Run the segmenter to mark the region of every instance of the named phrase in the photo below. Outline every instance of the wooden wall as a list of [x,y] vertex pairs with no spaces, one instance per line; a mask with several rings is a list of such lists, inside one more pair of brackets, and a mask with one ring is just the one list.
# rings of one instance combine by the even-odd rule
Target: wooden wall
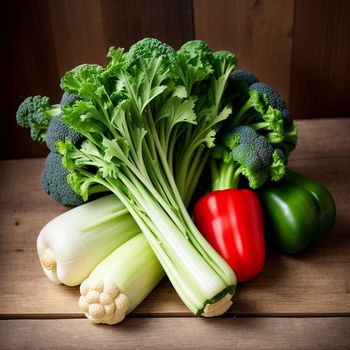
[[1,106],[2,134],[0,148],[0,158],[11,158],[44,156],[47,152],[45,145],[39,145],[31,141],[27,131],[18,127],[15,122],[15,112],[19,104],[26,96],[38,94],[50,96],[53,103],[60,100],[59,80],[66,70],[84,62],[106,64],[105,56],[109,46],[119,46],[127,48],[134,42],[146,36],[154,36],[177,48],[184,41],[195,38],[206,40],[213,50],[226,49],[235,52],[239,59],[239,68],[253,71],[261,80],[275,86],[287,101],[294,118],[338,117],[350,117],[347,86],[350,76],[350,0],[152,0],[12,0],[1,2],[0,19],[2,46]]

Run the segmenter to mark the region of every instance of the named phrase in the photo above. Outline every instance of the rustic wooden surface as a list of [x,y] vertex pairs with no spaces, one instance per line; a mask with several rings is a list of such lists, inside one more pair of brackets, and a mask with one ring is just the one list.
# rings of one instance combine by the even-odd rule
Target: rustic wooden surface
[[88,320],[8,320],[0,321],[0,349],[8,350],[13,349],[70,349],[74,348],[83,349],[171,349],[175,350],[184,349],[243,349],[312,350],[349,349],[350,329],[350,318],[331,317],[313,318],[226,318],[214,319],[184,318],[160,318],[129,318],[117,327],[91,325]]
[[8,160],[0,162],[0,267],[0,348],[67,348],[71,347],[98,348],[118,346],[118,348],[197,348],[200,342],[202,348],[231,348],[236,345],[245,349],[263,349],[268,348],[289,349],[348,349],[350,345],[350,213],[349,209],[350,201],[350,119],[323,119],[325,120],[299,121],[299,145],[290,159],[290,167],[324,184],[333,194],[337,207],[337,222],[331,233],[319,244],[296,256],[286,256],[269,249],[266,265],[261,275],[252,281],[239,285],[232,308],[224,317],[213,320],[205,320],[194,318],[183,305],[167,280],[163,281],[123,324],[113,327],[94,326],[85,320],[77,307],[78,289],[55,285],[45,278],[36,255],[35,238],[44,224],[67,209],[56,203],[40,189],[39,179],[44,163],[43,159]]

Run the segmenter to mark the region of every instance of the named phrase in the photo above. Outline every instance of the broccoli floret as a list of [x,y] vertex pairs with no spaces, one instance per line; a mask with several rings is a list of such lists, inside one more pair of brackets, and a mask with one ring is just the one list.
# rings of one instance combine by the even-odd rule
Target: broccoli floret
[[16,116],[17,123],[22,127],[31,129],[30,130],[31,137],[34,141],[45,142],[47,130],[51,120],[55,116],[61,112],[60,105],[58,104],[50,105],[48,97],[38,95],[36,96],[27,97],[20,105],[17,111]]
[[234,78],[231,74],[226,87],[223,98],[224,104],[229,105],[233,107],[234,112],[239,111],[239,110],[249,98],[249,88],[248,84],[245,80]]
[[276,181],[278,181],[283,178],[286,172],[286,168],[288,159],[285,153],[280,149],[275,149],[273,153],[273,162],[270,167],[270,174],[271,180]]
[[62,113],[53,118],[48,128],[47,133],[46,142],[47,146],[51,152],[56,152],[56,148],[55,145],[57,141],[64,141],[68,138],[74,144],[79,145],[84,138],[84,136],[72,130],[65,124],[61,121]]
[[[61,105],[73,105],[76,101],[81,100],[82,100],[82,98],[79,97],[73,94],[66,92],[64,92],[61,99],[60,104]],[[83,100],[87,100],[85,99],[83,99]]]
[[[72,130],[65,124],[61,121],[62,115],[61,113],[52,119],[49,126],[47,130],[46,141],[47,146],[51,152],[56,152],[55,145],[57,141],[64,141],[67,139],[71,140],[72,144],[79,145],[84,138],[82,135]],[[69,93],[65,92],[62,97],[61,101],[61,105],[72,105],[76,102],[82,100],[86,100]]]
[[287,107],[286,103],[276,90],[269,85],[262,83],[258,82],[249,86],[249,89],[252,90],[257,91],[264,99],[266,104],[269,105],[278,110],[282,113],[284,124],[286,128],[289,127],[292,122],[292,119]]
[[253,169],[254,170],[258,170],[267,166],[270,166],[272,162],[272,158],[273,148],[266,138],[262,136],[257,133],[252,129],[246,126],[240,126],[233,130],[233,137],[239,140],[237,144],[232,150],[232,156],[234,160]]
[[263,130],[267,131],[265,135],[271,143],[278,143],[282,142],[285,136],[283,119],[282,114],[279,110],[269,106],[266,113],[262,114],[262,120],[249,126],[256,130]]
[[[36,96],[26,98],[20,106],[17,112],[17,121],[19,125],[31,129],[33,141],[46,141],[48,147],[50,151],[45,163],[45,168],[41,176],[41,185],[44,191],[49,194],[57,201],[65,205],[72,206],[77,206],[83,204],[83,199],[77,194],[73,190],[68,183],[67,175],[70,174],[62,164],[62,156],[56,150],[55,145],[56,141],[64,141],[68,139],[74,144],[80,144],[84,138],[81,134],[71,130],[68,126],[61,121],[62,113],[60,105],[66,105],[72,105],[81,100],[87,100],[66,92],[62,95],[61,104],[50,106],[48,97]],[[90,194],[98,193],[107,190],[98,186],[93,186],[90,190]],[[40,136],[33,133],[40,130]],[[35,124],[38,120],[43,122],[39,124]]]
[[249,93],[249,97],[248,99],[239,110],[235,113],[233,121],[235,126],[242,125],[248,125],[255,120],[259,120],[264,113],[265,115],[265,106],[258,92],[252,89]]
[[77,194],[73,190],[69,185],[67,181],[67,177],[69,173],[67,169],[66,170],[62,164],[62,156],[59,154],[54,152],[50,152],[46,159],[45,168],[41,176],[41,185],[44,191],[53,197],[57,201],[65,205],[72,206],[78,206],[83,203],[83,199]]
[[253,129],[247,126],[238,126],[229,133],[221,137],[222,143],[215,146],[211,162],[212,181],[214,190],[237,187],[241,176],[244,175],[247,179],[250,187],[255,189],[263,185],[270,175],[270,169],[273,164],[276,168],[271,171],[274,175],[277,171],[277,166],[274,162],[281,153],[275,152],[272,146],[266,138],[258,133]]
[[[55,152],[50,152],[46,159],[44,170],[41,176],[41,183],[42,189],[58,202],[68,206],[78,206],[84,203],[84,199],[73,190],[69,183],[69,179],[70,175],[68,170],[62,164],[63,156]],[[89,199],[92,200],[98,197],[100,193],[108,192],[106,188],[100,185],[94,184],[88,188]]]
[[232,78],[246,81],[248,84],[248,86],[259,82],[255,75],[250,72],[242,70],[238,70],[234,72],[231,75]]
[[[297,140],[297,128],[291,117],[287,108],[286,104],[277,92],[271,86],[259,82],[253,84],[248,87],[248,97],[243,103],[239,102],[237,105],[233,105],[234,111],[229,123],[229,128],[233,128],[243,124],[251,127],[259,133],[267,138],[270,143],[276,148],[281,148],[288,157],[290,153],[295,147]],[[233,78],[232,81],[239,81],[242,83],[236,85],[238,90],[245,92],[247,88],[246,81]],[[238,96],[243,98],[244,94],[232,93],[232,98],[235,102]]]

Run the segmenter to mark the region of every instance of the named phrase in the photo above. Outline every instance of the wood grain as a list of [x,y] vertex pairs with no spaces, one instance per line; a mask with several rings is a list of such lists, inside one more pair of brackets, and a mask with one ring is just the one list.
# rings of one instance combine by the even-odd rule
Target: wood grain
[[319,159],[341,157],[350,157],[350,119],[337,119],[333,118],[331,122],[329,119],[320,119],[311,121],[307,120],[297,120],[298,132],[298,143],[296,148],[293,152],[290,159],[292,160],[301,159],[312,159],[316,158]]
[[152,2],[145,0],[105,0],[101,1],[103,21],[105,30],[107,45],[121,47],[128,49],[130,45],[145,37],[154,37],[176,48],[183,44],[186,41],[194,38],[192,16],[192,0],[152,0]]
[[293,115],[297,115],[301,118],[334,117],[348,116],[348,85],[350,74],[350,52],[349,48],[350,36],[350,23],[349,19],[350,9],[350,2],[346,0],[320,0],[316,2],[311,0],[297,0],[295,12],[295,29],[291,81],[291,98],[290,105]]
[[48,152],[45,144],[40,144],[32,141],[27,130],[19,127],[15,120],[15,114],[19,105],[27,96],[36,95],[50,96],[52,103],[59,103],[62,93],[59,85],[61,76],[68,70],[82,63],[90,63],[105,64],[108,47],[113,46],[128,48],[131,44],[144,37],[151,36],[156,37],[176,47],[180,46],[185,41],[193,38],[192,5],[191,0],[171,1],[158,0],[150,2],[145,0],[62,0],[58,1],[54,0],[15,0],[10,2],[4,1],[0,2],[1,28],[0,32],[3,49],[3,73],[0,98],[2,107],[2,129],[7,131],[0,139],[0,159],[46,156]]
[[264,1],[248,0],[219,0],[215,1],[205,0],[193,0],[194,14],[194,25],[196,38],[205,40],[213,50],[220,50],[224,49],[232,51],[237,55],[239,68],[251,71],[262,81],[270,84],[276,88],[285,99],[289,102],[289,89],[292,47],[294,0],[284,0],[280,1],[268,0]]
[[263,81],[272,84],[290,104],[293,116],[297,118],[348,116],[347,87],[350,74],[349,68],[350,54],[350,22],[347,17],[350,12],[350,2],[346,0],[216,0],[152,0],[73,0],[15,0],[0,2],[0,38],[3,49],[3,72],[0,97],[2,108],[1,126],[6,132],[0,139],[0,159],[47,156],[46,146],[32,141],[27,130],[18,127],[15,121],[16,110],[25,97],[38,94],[50,96],[52,102],[59,102],[62,93],[59,87],[60,78],[67,69],[82,63],[105,63],[107,48],[114,45],[127,48],[137,40],[149,36],[156,37],[178,48],[184,41],[195,38],[206,40],[214,50],[229,49],[236,53],[239,59],[239,68],[251,70]]
[[50,0],[49,5],[52,30],[52,38],[55,48],[59,77],[63,76],[66,71],[84,63],[93,63],[103,65],[107,63],[106,53],[108,48],[106,43],[101,6],[101,1],[91,0],[59,0],[61,1]]
[[[348,275],[350,268],[350,217],[349,213],[350,193],[350,170],[348,166],[350,158],[350,145],[348,139],[349,119],[301,121],[298,124],[300,137],[299,150],[294,153],[290,160],[290,167],[307,175],[326,186],[333,194],[337,207],[337,222],[330,235],[317,245],[296,256],[286,256],[270,249],[263,273],[257,278],[239,286],[230,315],[350,315],[350,282]],[[36,254],[35,242],[37,234],[44,224],[67,209],[51,200],[39,187],[39,177],[45,162],[41,159],[0,161],[0,184],[2,191],[0,198],[0,264],[2,268],[0,274],[0,315],[11,317],[82,317],[77,305],[78,289],[55,285],[47,280],[42,272]],[[135,311],[134,315],[142,316],[149,315],[191,315],[176,294],[168,281],[164,280]],[[328,147],[326,141],[329,137],[333,140]]]
[[59,83],[55,50],[53,42],[48,4],[45,0],[37,0],[31,1],[16,0],[8,2],[3,0],[0,4],[0,31],[2,50],[2,70],[0,99],[1,103],[1,125],[2,135],[0,139],[0,159],[26,157],[33,155],[44,157],[47,153],[46,145],[41,145],[32,141],[28,131],[18,126],[15,119],[15,113],[20,103],[28,96],[41,94],[51,96],[54,102],[57,94],[57,87]]
[[8,350],[21,348],[40,349],[70,349],[74,348],[95,349],[194,349],[258,349],[300,350],[308,349],[312,350],[349,349],[350,339],[350,317],[343,318],[330,318],[231,318],[211,319],[189,318],[128,318],[121,324],[114,327],[93,325],[87,320],[14,320],[0,321],[0,349]]

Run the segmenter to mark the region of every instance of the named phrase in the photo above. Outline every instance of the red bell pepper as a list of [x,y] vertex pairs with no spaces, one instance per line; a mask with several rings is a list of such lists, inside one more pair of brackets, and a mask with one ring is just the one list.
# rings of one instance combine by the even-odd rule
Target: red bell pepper
[[260,273],[264,265],[265,259],[265,244],[263,226],[263,219],[261,206],[258,198],[254,191],[247,189],[232,189],[219,190],[209,193],[202,198],[195,204],[193,212],[193,218],[196,225],[202,234],[213,247],[226,261],[231,267],[235,273],[238,281],[242,282],[251,279]]

